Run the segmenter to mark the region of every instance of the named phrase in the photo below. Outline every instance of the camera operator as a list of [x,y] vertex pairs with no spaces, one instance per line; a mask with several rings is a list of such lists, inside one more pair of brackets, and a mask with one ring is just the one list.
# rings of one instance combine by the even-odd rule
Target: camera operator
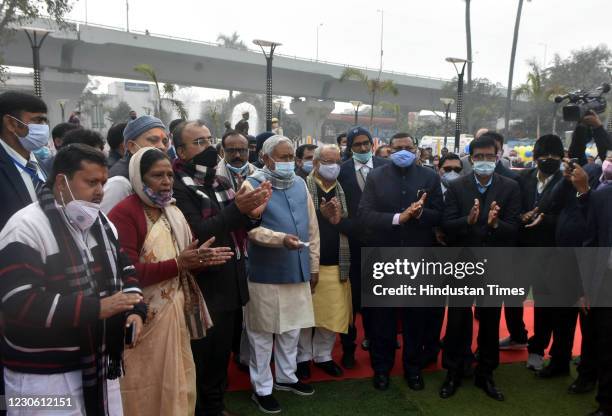
[[601,161],[605,160],[607,150],[610,148],[608,135],[597,113],[591,110],[586,113],[586,114],[576,126],[573,133],[571,143],[569,147],[569,158],[578,158],[578,163],[582,166],[587,163],[585,152],[587,143],[593,139],[596,145],[598,155]]

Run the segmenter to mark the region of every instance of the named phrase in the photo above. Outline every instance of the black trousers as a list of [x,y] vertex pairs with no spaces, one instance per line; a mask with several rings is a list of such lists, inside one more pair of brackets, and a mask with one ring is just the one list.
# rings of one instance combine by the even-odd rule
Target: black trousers
[[236,320],[240,319],[242,312],[241,308],[229,311],[210,311],[211,316],[214,326],[207,331],[206,337],[192,341],[191,346],[196,368],[196,382],[197,390],[196,415],[218,415],[225,409],[223,400],[225,391],[227,387],[227,371],[231,352]]
[[594,328],[593,333],[595,341],[596,355],[596,364],[598,368],[598,390],[596,398],[601,409],[609,413],[612,413],[612,308],[591,308],[589,312],[591,322]]
[[[449,307],[448,312],[446,333],[443,354],[443,367],[456,375],[462,374],[467,356],[466,351],[466,346],[471,345],[473,326],[473,316],[471,307]],[[501,315],[501,306],[496,307],[479,307],[479,329],[477,340],[479,355],[475,374],[479,376],[490,377],[499,364],[499,327]]]
[[582,336],[581,347],[581,352],[580,363],[577,368],[579,376],[592,381],[597,381],[598,369],[597,357],[598,353],[597,348],[597,330],[596,332],[597,326],[595,324],[592,313],[587,313],[579,312],[579,318]]
[[528,339],[528,333],[525,326],[523,319],[524,308],[521,306],[512,306],[508,307],[504,306],[504,314],[507,328],[509,332],[511,339],[516,342],[521,343],[527,343]]
[[552,335],[553,343],[550,351],[551,359],[551,365],[562,367],[568,367],[571,359],[576,326],[579,308],[571,307],[558,308],[540,307],[534,307],[534,335],[529,339],[528,352],[536,354],[543,355],[550,342]]
[[[439,346],[440,326],[439,322],[444,313],[444,308],[368,308],[370,347],[371,366],[375,373],[388,374],[394,366],[398,321],[398,316],[401,320],[403,345],[402,361],[405,375],[410,377],[418,375],[430,355],[438,352],[432,350]],[[433,347],[434,339],[436,346]]]

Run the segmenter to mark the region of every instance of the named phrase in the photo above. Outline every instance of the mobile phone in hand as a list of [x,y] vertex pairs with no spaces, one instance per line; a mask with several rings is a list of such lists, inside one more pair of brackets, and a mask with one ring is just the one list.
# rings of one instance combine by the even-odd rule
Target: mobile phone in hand
[[134,346],[136,333],[135,328],[135,322],[132,322],[125,330],[125,337],[124,344],[130,346]]

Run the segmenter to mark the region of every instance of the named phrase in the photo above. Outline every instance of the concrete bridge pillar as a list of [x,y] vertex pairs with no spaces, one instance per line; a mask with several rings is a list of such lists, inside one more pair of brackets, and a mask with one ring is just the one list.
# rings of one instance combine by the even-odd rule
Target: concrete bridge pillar
[[290,103],[290,108],[294,114],[295,113],[302,128],[302,137],[306,137],[310,136],[314,139],[319,139],[323,136],[321,130],[323,124],[327,117],[335,108],[335,104],[333,100],[319,100],[307,97],[305,100],[296,99]]
[[[67,121],[70,114],[77,106],[82,93],[88,82],[87,75],[79,73],[68,73],[62,72],[52,69],[46,68],[41,72],[42,86],[42,98],[45,102],[48,108],[48,113],[49,123],[51,128],[62,121]],[[62,112],[59,100],[66,100],[65,109],[64,120],[62,120]]]

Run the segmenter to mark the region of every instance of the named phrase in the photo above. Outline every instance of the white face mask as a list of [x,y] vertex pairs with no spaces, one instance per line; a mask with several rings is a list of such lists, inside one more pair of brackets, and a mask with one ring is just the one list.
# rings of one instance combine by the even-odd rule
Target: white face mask
[[98,218],[100,210],[100,204],[98,204],[82,200],[76,200],[71,190],[66,176],[63,176],[71,196],[73,200],[66,204],[62,194],[60,193],[64,207],[65,213],[71,223],[77,227],[83,232],[89,229],[95,223]]

